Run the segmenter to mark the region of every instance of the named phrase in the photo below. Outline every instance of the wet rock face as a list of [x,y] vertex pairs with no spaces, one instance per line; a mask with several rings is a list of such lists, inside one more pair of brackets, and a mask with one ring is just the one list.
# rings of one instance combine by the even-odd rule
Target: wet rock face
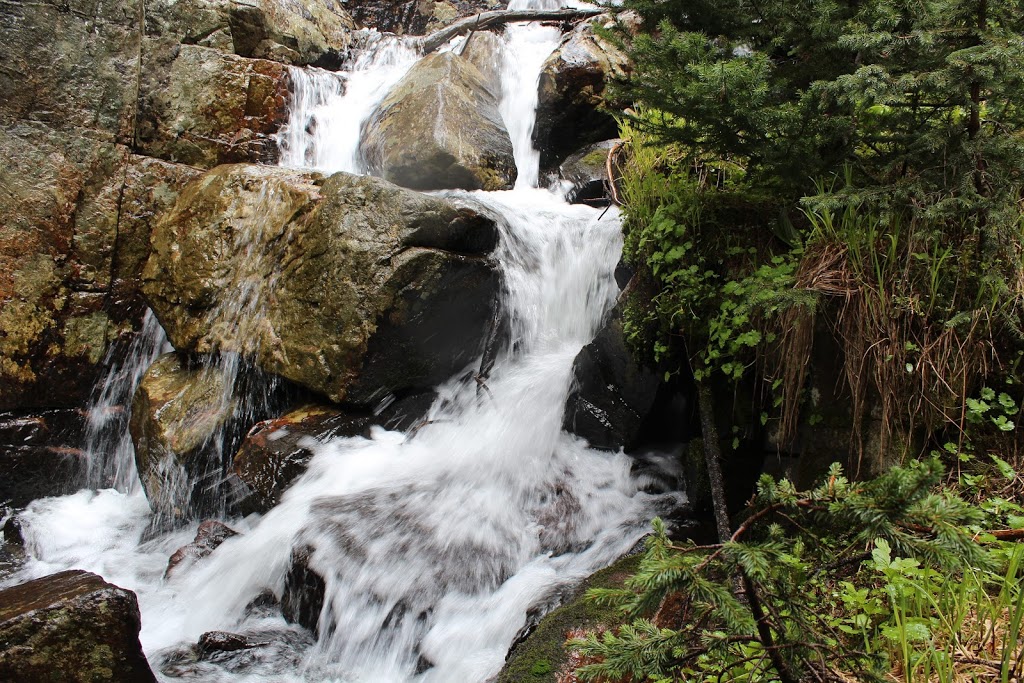
[[0,156],[5,160],[0,170],[0,309],[0,408],[63,407],[79,405],[92,389],[106,346],[131,312],[105,308],[105,293],[109,290],[123,173],[129,157],[126,147],[53,130],[36,124],[18,124],[7,127],[0,125]]
[[168,161],[209,168],[218,164],[246,161],[272,163],[276,161],[277,148],[272,136],[287,121],[288,68],[279,62],[246,58],[195,45],[176,45],[169,47],[147,44],[146,63],[140,86],[139,117],[137,128],[137,148],[141,153]]
[[313,456],[313,446],[333,438],[354,436],[366,433],[373,419],[367,415],[351,415],[334,408],[323,406],[306,406],[281,417],[258,423],[250,431],[234,459],[232,472],[244,484],[245,498],[240,503],[243,512],[265,512],[280,502],[281,495],[293,481],[305,471],[309,461]]
[[189,164],[209,167],[224,161],[271,161],[277,156],[272,137],[284,120],[288,64],[339,65],[348,50],[352,22],[340,0],[305,3],[294,0],[155,0],[144,3],[139,0],[44,0],[32,3],[10,2],[0,7],[0,93],[0,217],[0,409],[83,405],[97,377],[107,346],[140,328],[142,304],[137,294],[138,269],[148,254],[148,232],[154,219],[174,198],[170,196],[190,178]]
[[175,353],[170,353],[160,357],[147,371],[135,394],[129,428],[135,448],[136,464],[144,490],[157,518],[169,521],[184,520],[194,508],[203,509],[202,491],[214,480],[220,479],[224,432],[239,405],[230,387],[223,386],[224,377],[214,369],[188,368]]
[[42,683],[57,680],[72,682],[148,683],[156,680],[147,662],[138,639],[141,621],[137,600],[134,593],[105,582],[98,575],[76,570],[63,572],[15,586],[0,591],[0,680],[24,683]]
[[533,145],[541,151],[541,168],[553,167],[570,154],[585,145],[614,137],[617,133],[617,125],[611,115],[599,109],[604,101],[606,85],[610,80],[625,77],[632,68],[626,56],[614,46],[596,35],[591,22],[584,22],[564,37],[561,44],[544,63],[540,77],[536,124],[533,133]]
[[637,364],[626,344],[622,329],[621,307],[617,307],[594,341],[583,348],[574,361],[573,369],[576,385],[567,399],[562,428],[584,438],[594,447],[609,450],[628,449],[636,443],[644,422],[655,403],[660,382],[656,373]]
[[347,54],[353,22],[341,0],[324,0],[314,3],[306,3],[295,0],[249,0],[243,3],[226,0],[155,0],[146,4],[146,36],[219,49],[245,57],[268,59],[296,65],[310,65],[335,69],[339,67]]
[[415,65],[379,106],[365,126],[360,150],[372,172],[396,184],[419,190],[431,190],[451,188],[497,190],[510,188],[515,181],[516,173],[511,141],[498,110],[499,95],[471,59],[448,52],[430,55]]
[[18,411],[0,413],[0,506],[9,505],[15,508],[23,507],[36,498],[68,494],[78,489],[81,476],[86,464],[84,454],[80,449],[85,429],[83,412],[72,409],[54,409],[35,412]]
[[[467,363],[479,350],[497,293],[497,276],[486,256],[498,239],[493,221],[444,200],[407,191],[377,179],[340,173],[330,177],[276,168],[226,165],[215,169],[190,185],[153,232],[153,253],[145,267],[143,290],[177,350],[204,353],[220,350],[240,352],[262,368],[339,402],[368,406],[389,393],[437,384]],[[234,296],[246,291],[243,307]]]
[[177,572],[185,571],[192,565],[208,556],[227,539],[239,534],[224,523],[214,520],[207,520],[200,524],[195,537],[193,541],[175,551],[170,557],[164,575],[165,579]]

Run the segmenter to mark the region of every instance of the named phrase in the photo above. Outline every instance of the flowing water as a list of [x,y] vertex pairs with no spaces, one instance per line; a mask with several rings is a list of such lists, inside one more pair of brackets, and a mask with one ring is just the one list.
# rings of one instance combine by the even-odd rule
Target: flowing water
[[[512,192],[447,192],[454,200],[477,204],[500,217],[501,239],[495,257],[503,274],[503,307],[511,334],[481,393],[476,384],[455,379],[442,386],[425,426],[409,434],[377,430],[368,438],[339,439],[319,446],[309,468],[269,514],[227,521],[240,532],[191,569],[163,577],[168,554],[191,539],[195,526],[144,540],[152,516],[144,496],[128,486],[36,501],[22,517],[30,560],[20,580],[70,567],[86,568],[138,593],[143,616],[142,641],[149,658],[168,680],[397,682],[458,683],[488,680],[501,668],[507,650],[533,608],[554,604],[561,591],[625,553],[644,533],[649,517],[680,501],[679,496],[650,494],[625,455],[595,451],[560,429],[574,356],[595,334],[618,293],[612,274],[622,248],[617,212],[569,205],[554,193],[537,188],[537,157],[530,143],[540,65],[559,40],[554,28],[510,26],[505,35],[501,109],[514,143],[519,179]],[[358,137],[362,122],[416,58],[396,42],[383,42],[344,74],[295,70],[292,118],[281,139],[286,165],[359,172]],[[325,597],[316,641],[300,627],[287,626],[277,610],[252,606],[269,592],[280,598],[295,548],[309,549],[308,565],[325,579]],[[182,660],[185,648],[211,629],[246,633],[272,644],[254,650],[243,667]]]

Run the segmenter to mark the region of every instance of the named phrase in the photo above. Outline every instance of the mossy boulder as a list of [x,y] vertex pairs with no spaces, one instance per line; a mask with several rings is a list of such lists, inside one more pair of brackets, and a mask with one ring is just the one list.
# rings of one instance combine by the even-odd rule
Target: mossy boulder
[[497,676],[496,683],[554,683],[564,679],[570,658],[565,643],[568,638],[578,636],[588,629],[612,628],[621,624],[621,619],[612,608],[600,606],[585,598],[586,591],[593,588],[620,588],[627,577],[636,572],[640,556],[628,556],[589,577],[562,606],[543,617],[532,632],[513,646],[506,658],[506,664]]
[[451,188],[497,190],[510,188],[515,181],[516,171],[511,141],[498,109],[499,100],[498,83],[489,82],[473,62],[452,52],[432,54],[417,63],[379,106],[365,126],[361,152],[373,173],[402,186],[422,190],[431,190]]
[[58,681],[70,683],[155,683],[155,678],[143,653],[138,637],[142,622],[135,593],[105,582],[100,576],[73,569],[0,590],[0,680],[22,683],[52,683]]
[[375,178],[340,173],[332,176],[268,167],[236,165],[217,168],[191,183],[154,231],[153,252],[144,271],[143,291],[177,350],[203,353],[229,351],[241,353],[261,368],[338,402],[367,406],[389,394],[431,387],[467,364],[479,352],[495,303],[499,280],[486,254],[497,244],[496,226],[489,218],[445,200],[415,193]]

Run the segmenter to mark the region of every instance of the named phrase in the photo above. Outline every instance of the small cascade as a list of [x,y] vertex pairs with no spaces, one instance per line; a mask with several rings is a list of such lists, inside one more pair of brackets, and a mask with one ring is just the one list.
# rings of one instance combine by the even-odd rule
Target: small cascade
[[[531,609],[556,604],[558,593],[620,557],[645,533],[649,519],[682,503],[682,493],[651,493],[652,482],[632,474],[632,461],[621,453],[597,452],[560,428],[576,355],[596,334],[619,293],[612,273],[621,254],[621,227],[617,211],[570,205],[554,193],[537,188],[539,158],[531,143],[540,67],[561,39],[556,28],[521,24],[506,28],[502,48],[501,112],[512,139],[519,178],[513,191],[441,193],[497,217],[501,238],[493,257],[500,267],[507,339],[482,385],[460,374],[437,388],[439,396],[420,428],[407,434],[375,428],[370,435],[308,445],[316,453],[305,472],[266,515],[228,520],[239,532],[190,569],[164,577],[168,554],[189,540],[196,527],[147,536],[154,519],[143,497],[106,490],[35,502],[24,516],[30,560],[23,579],[68,567],[89,569],[138,594],[143,616],[141,640],[152,663],[168,680],[375,683],[475,683],[492,679]],[[359,138],[365,119],[418,58],[401,40],[381,38],[344,73],[292,69],[292,118],[281,134],[282,166],[360,173]],[[233,352],[214,355],[202,371],[217,375],[225,388],[222,401],[249,423],[273,408],[261,399],[274,393],[270,384],[242,387],[251,375],[242,359],[250,353],[272,278],[253,276],[266,271],[257,211],[233,235],[240,266],[204,325],[234,339]],[[241,633],[286,646],[255,656],[243,673],[209,663],[181,665],[201,634],[215,629]],[[316,642],[302,628],[284,623],[280,610],[258,606],[288,599],[300,554],[304,570],[320,579]],[[513,8],[560,6],[552,0],[513,0]]]
[[315,69],[291,68],[289,72],[293,90],[290,120],[278,136],[281,152],[280,165],[292,168],[310,168],[329,173],[341,171],[360,173],[364,170],[359,157],[359,144],[362,124],[418,59],[416,51],[409,43],[393,36],[386,36],[370,31],[365,38],[366,47],[344,72],[336,73]]
[[87,410],[86,434],[84,451],[87,457],[86,485],[91,488],[110,488],[133,494],[139,487],[134,455],[134,448],[128,430],[132,398],[145,372],[158,356],[169,349],[165,333],[152,311],[147,308],[141,328],[125,350],[114,345],[108,352],[106,363],[108,369]]
[[[502,70],[502,97],[500,110],[513,145],[514,156],[519,174],[515,184],[516,189],[537,187],[539,180],[539,166],[540,152],[534,148],[532,140],[538,96],[537,87],[541,66],[558,45],[562,35],[557,28],[531,24],[513,24],[506,28],[504,36],[506,52],[516,55],[516,59],[505,59]],[[558,0],[511,0],[509,9],[557,9],[562,5]]]

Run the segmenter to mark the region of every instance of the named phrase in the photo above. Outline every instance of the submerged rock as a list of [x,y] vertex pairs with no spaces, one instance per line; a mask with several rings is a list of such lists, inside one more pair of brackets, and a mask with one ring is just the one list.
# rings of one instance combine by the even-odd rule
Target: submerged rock
[[595,33],[592,22],[584,22],[563,38],[561,43],[545,62],[540,76],[536,123],[533,132],[533,144],[541,153],[541,168],[550,168],[576,150],[587,144],[611,138],[617,134],[617,125],[611,114],[601,109],[605,99],[605,88],[609,81],[627,76],[631,68],[628,58],[616,47]]
[[473,62],[452,52],[430,54],[414,66],[379,106],[365,126],[360,150],[372,172],[390,181],[412,189],[429,190],[454,188],[494,190],[509,189],[515,181],[516,172],[511,141],[498,109],[499,95]]
[[138,637],[141,619],[135,594],[106,582],[96,574],[76,570],[63,572],[0,590],[0,680],[22,683],[47,683],[58,680],[73,683],[121,682],[148,683],[156,680],[143,653]]
[[241,633],[214,631],[203,633],[195,645],[183,647],[162,654],[161,672],[178,680],[212,681],[222,679],[225,672],[258,678],[262,680],[279,680],[283,669],[301,669],[302,654],[314,643],[308,633],[299,628],[274,628],[270,629],[247,630]]
[[0,507],[6,504],[16,508],[23,507],[36,498],[69,494],[78,489],[87,460],[81,449],[85,427],[85,417],[81,411],[70,409],[55,409],[42,411],[13,411],[0,414]]
[[323,406],[305,406],[280,417],[258,423],[250,431],[234,458],[232,473],[242,482],[245,491],[239,505],[243,512],[266,512],[280,502],[281,496],[293,481],[305,471],[316,444],[336,437],[362,435],[372,422],[368,415],[351,415],[335,408]]
[[301,625],[315,634],[319,633],[319,619],[325,601],[326,585],[322,577],[310,567],[310,560],[313,549],[309,547],[294,548],[290,560],[290,567],[286,576],[281,603],[282,614],[287,622]]
[[165,580],[177,571],[184,570],[196,562],[208,556],[227,539],[239,534],[224,523],[214,520],[207,520],[200,524],[193,541],[175,551],[170,557],[164,575]]
[[236,351],[252,359],[258,366],[336,401],[367,407],[389,393],[433,386],[463,367],[478,353],[495,303],[499,279],[486,255],[497,242],[495,223],[472,210],[400,188],[378,179],[341,173],[331,176],[275,168],[237,165],[216,168],[190,185],[153,232],[153,251],[144,271],[143,290],[176,349],[190,352]]

